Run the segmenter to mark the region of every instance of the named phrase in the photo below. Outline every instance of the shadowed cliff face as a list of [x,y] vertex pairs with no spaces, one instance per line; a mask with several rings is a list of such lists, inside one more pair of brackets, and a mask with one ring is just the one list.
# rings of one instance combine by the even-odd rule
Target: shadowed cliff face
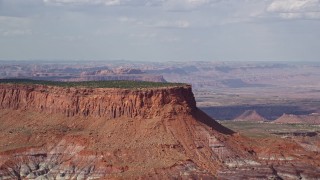
[[[70,116],[76,116],[103,117],[107,119],[112,119],[122,117],[137,118],[150,118],[166,114],[168,115],[177,113],[178,111],[182,111],[185,113],[189,113],[196,108],[196,103],[190,86],[150,89],[108,89],[98,88],[94,89],[78,88],[65,88],[49,86],[33,85],[0,85],[0,108],[5,109],[10,108],[10,109],[33,110],[40,112],[53,113],[61,113]],[[173,105],[179,105],[180,107],[173,107]]]

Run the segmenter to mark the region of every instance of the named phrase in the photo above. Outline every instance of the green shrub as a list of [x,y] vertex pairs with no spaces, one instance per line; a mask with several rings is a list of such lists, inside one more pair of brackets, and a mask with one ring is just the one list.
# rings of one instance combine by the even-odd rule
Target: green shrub
[[163,87],[182,86],[186,84],[180,83],[156,82],[136,81],[126,81],[122,80],[118,81],[90,81],[72,82],[50,81],[39,80],[23,79],[0,79],[0,84],[30,84],[45,85],[49,86],[70,87],[76,87],[97,88],[123,88],[127,89],[132,88],[144,88]]

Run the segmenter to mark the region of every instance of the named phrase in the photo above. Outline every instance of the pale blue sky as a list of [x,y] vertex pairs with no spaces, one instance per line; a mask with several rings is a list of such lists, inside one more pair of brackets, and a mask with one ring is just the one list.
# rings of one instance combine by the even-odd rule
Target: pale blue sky
[[109,60],[120,59],[150,61],[172,61],[196,60],[259,61],[277,60],[286,61],[320,61],[320,0],[0,0],[0,59],[4,60],[9,59],[23,60],[27,59],[48,60]]

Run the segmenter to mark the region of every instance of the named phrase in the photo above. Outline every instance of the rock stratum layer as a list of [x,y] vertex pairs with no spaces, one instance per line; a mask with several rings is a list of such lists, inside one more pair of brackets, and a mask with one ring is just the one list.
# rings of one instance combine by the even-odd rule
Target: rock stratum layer
[[[301,160],[301,156],[294,156],[294,150],[301,152],[293,143],[290,156],[280,149],[276,152],[279,156],[274,156],[274,149],[263,149],[257,151],[249,140],[220,125],[197,108],[190,86],[140,89],[67,88],[37,85],[26,85],[0,84],[0,179],[150,179],[198,179],[202,178],[237,179],[259,178],[263,179],[296,178],[319,178],[319,156],[311,152],[303,155],[310,158],[305,161]],[[290,166],[299,162],[299,166]]]
[[40,112],[63,114],[67,116],[76,116],[103,117],[107,119],[112,119],[121,117],[134,118],[147,118],[159,116],[164,113],[176,113],[173,105],[180,105],[181,107],[179,111],[191,112],[197,106],[193,96],[192,91],[190,86],[165,88],[136,90],[132,89],[115,89],[97,88],[93,89],[83,88],[64,88],[51,86],[31,85],[0,85],[0,108],[7,109],[34,110]]

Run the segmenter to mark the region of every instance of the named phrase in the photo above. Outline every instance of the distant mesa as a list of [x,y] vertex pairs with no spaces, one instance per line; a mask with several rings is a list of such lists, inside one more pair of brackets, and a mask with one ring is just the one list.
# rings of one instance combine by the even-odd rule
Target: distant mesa
[[[118,80],[139,81],[162,82],[167,82],[163,77],[162,75],[150,74],[146,73],[139,69],[119,67],[120,68],[110,69],[106,67],[102,69],[91,70],[93,69],[77,72],[71,73],[60,73],[62,72],[56,73],[57,72],[52,73],[44,72],[45,73],[40,72],[34,73],[31,77],[27,76],[23,76],[25,78],[37,80],[61,81],[107,81]],[[14,76],[12,77],[9,78],[15,78],[20,77],[22,76]]]
[[[273,150],[275,146],[270,146],[270,150],[260,149],[252,145],[248,139],[221,125],[196,107],[196,102],[190,85],[184,84],[129,81],[107,81],[67,82],[24,80],[0,80],[0,179],[251,179],[257,177],[261,179],[287,179],[283,172],[288,173],[286,165],[290,171],[293,163],[301,162],[299,158],[286,164],[280,164],[281,167],[274,167],[269,164],[271,158],[274,163],[284,162],[281,158],[285,157],[282,153],[279,159],[277,155],[281,153],[277,151],[275,156],[265,159],[259,159]],[[303,169],[294,170],[294,176],[298,170],[301,174],[292,177],[305,177],[305,179],[319,179],[320,170],[316,161],[306,168],[303,164],[299,164]],[[256,120],[262,117],[253,110],[246,112],[242,119],[249,117]],[[293,149],[297,145],[288,146],[280,141],[284,150]],[[312,157],[309,153],[306,158]]]
[[[214,179],[218,170],[225,166],[224,161],[236,164],[248,159],[256,159],[246,151],[238,148],[236,134],[212,119],[196,107],[196,102],[190,85],[180,84],[130,81],[134,88],[114,88],[109,81],[102,82],[94,81],[98,88],[91,87],[91,82],[71,82],[27,81],[0,80],[0,129],[5,129],[0,132],[0,179],[39,179],[43,178],[58,179],[62,177],[67,179],[171,179],[182,176],[188,179]],[[128,81],[114,81],[118,85],[126,85]],[[146,84],[149,88],[140,88]]]
[[178,67],[174,66],[176,67],[170,67],[160,68],[150,69],[145,71],[152,74],[166,74],[166,75],[170,74],[187,75],[191,73],[199,72],[200,70],[195,66],[186,66]]
[[125,68],[121,67],[112,70],[107,68],[106,69],[102,69],[94,71],[85,71],[80,74],[81,77],[90,76],[95,76],[112,75],[116,75],[133,74],[145,74],[142,70],[138,69],[130,68]]
[[89,76],[100,75],[110,75],[115,73],[113,71],[108,69],[104,69],[104,70],[89,71],[85,71],[81,73],[80,74],[81,77]]
[[77,77],[72,77],[67,79],[65,78],[52,79],[52,80],[61,81],[117,81],[121,80],[130,81],[140,81],[159,82],[167,82],[163,77],[162,75],[143,74],[112,74],[108,75],[104,74],[103,75],[99,74],[97,75],[88,75]]
[[119,67],[121,68],[117,68],[112,71],[116,74],[144,74],[144,72],[142,70],[138,69],[131,68],[127,68]]
[[226,80],[222,80],[221,83],[222,86],[230,88],[238,88],[255,87],[264,87],[267,85],[261,84],[254,84],[248,83],[244,81],[241,79],[224,79]]
[[290,114],[286,114],[284,113],[283,115],[274,121],[274,123],[285,123],[300,124],[304,123],[304,121],[302,117],[298,115]]
[[317,113],[311,113],[313,114],[305,115],[300,115],[288,114],[284,114],[280,117],[274,121],[272,122],[276,123],[291,124],[320,124],[320,115]]
[[234,119],[234,121],[248,121],[259,122],[266,121],[266,119],[262,116],[255,110],[247,110],[239,116]]

